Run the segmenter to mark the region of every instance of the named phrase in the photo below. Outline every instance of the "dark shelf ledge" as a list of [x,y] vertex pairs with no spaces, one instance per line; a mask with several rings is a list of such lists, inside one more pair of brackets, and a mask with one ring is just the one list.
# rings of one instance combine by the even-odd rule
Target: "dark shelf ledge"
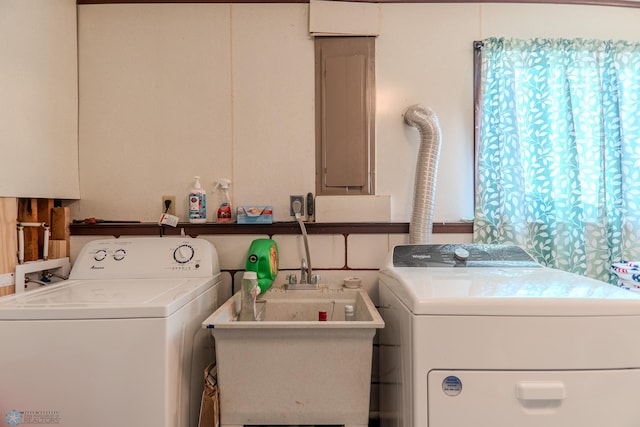
[[[271,236],[277,234],[300,234],[298,222],[278,222],[271,224],[218,224],[214,223],[202,224],[181,223],[175,228],[166,226],[162,228],[165,235],[180,235],[182,228],[188,236],[209,235],[224,235],[265,234]],[[304,223],[308,234],[400,234],[409,233],[409,223],[388,223]],[[160,235],[160,228],[157,223],[100,223],[96,224],[70,224],[70,232],[72,236],[87,235],[121,236],[126,235]],[[433,234],[443,234],[473,233],[473,225],[470,221],[457,223],[433,223]]]
[[[629,7],[636,8],[640,6],[638,0],[352,0],[360,2],[387,3],[482,3],[488,1],[495,3],[523,3],[564,4]],[[129,3],[133,4],[156,3],[173,3],[177,4],[184,3],[255,3],[259,4],[276,3],[309,3],[309,0],[77,0],[77,5],[90,4],[110,4]]]

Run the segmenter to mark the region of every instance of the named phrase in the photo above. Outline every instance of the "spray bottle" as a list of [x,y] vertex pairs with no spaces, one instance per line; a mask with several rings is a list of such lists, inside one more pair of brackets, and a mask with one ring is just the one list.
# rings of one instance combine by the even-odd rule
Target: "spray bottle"
[[194,176],[195,181],[194,185],[189,194],[189,219],[190,223],[206,223],[206,191],[202,187],[199,180],[199,176]]
[[245,271],[243,275],[241,292],[242,294],[240,314],[239,312],[238,320],[243,321],[253,321],[257,320],[256,303],[256,298],[261,291],[261,289],[258,284],[258,277],[256,271]]
[[221,189],[222,193],[222,200],[217,211],[217,223],[227,223],[232,221],[232,209],[231,202],[229,194],[229,188],[231,181],[223,178],[218,180],[216,187]]

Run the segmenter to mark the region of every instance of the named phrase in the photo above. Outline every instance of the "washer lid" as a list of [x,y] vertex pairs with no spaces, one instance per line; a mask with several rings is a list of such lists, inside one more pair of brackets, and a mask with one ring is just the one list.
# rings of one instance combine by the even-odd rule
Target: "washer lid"
[[0,320],[74,319],[157,318],[167,317],[213,285],[213,279],[149,279],[97,280],[70,280],[22,294],[0,298]]
[[482,315],[505,316],[607,316],[640,315],[640,295],[613,285],[571,273],[542,267],[533,268],[439,267],[422,268],[408,267],[388,267],[380,271],[380,280],[416,315]]

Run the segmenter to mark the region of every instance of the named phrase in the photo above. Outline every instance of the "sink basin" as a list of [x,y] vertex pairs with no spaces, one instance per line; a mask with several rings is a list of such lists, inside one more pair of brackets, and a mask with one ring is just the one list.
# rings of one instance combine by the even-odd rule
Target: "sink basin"
[[[207,328],[235,328],[239,329],[252,328],[378,328],[385,326],[383,321],[367,293],[358,289],[331,289],[323,287],[317,290],[306,290],[296,291],[277,289],[272,289],[257,298],[258,322],[237,321],[240,309],[241,293],[237,293],[204,322]],[[355,322],[345,322],[345,305],[353,305],[355,310]],[[319,322],[319,311],[325,311],[327,315],[327,322]]]
[[[242,294],[237,293],[203,322],[203,327],[209,328],[215,339],[218,382],[220,393],[220,422],[222,426],[243,425],[325,425],[368,426],[373,342],[376,329],[384,327],[384,323],[367,293],[359,289],[331,289],[323,285],[317,290],[294,290],[272,289],[257,298],[261,321],[237,321]],[[344,307],[348,304],[354,305],[356,321],[345,321]],[[317,321],[320,310],[327,312],[327,321]]]

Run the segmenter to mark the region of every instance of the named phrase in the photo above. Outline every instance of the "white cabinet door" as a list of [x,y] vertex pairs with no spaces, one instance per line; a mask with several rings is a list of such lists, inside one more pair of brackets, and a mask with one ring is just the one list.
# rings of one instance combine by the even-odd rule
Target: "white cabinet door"
[[0,0],[0,196],[56,198],[74,199],[79,197],[78,150],[77,27],[76,0]]
[[640,427],[640,406],[638,402],[638,391],[640,387],[640,369],[620,369],[614,370],[539,371],[431,371],[428,376],[428,403],[423,406],[428,412],[428,427],[490,426],[495,427],[601,427],[605,426],[628,427]]

